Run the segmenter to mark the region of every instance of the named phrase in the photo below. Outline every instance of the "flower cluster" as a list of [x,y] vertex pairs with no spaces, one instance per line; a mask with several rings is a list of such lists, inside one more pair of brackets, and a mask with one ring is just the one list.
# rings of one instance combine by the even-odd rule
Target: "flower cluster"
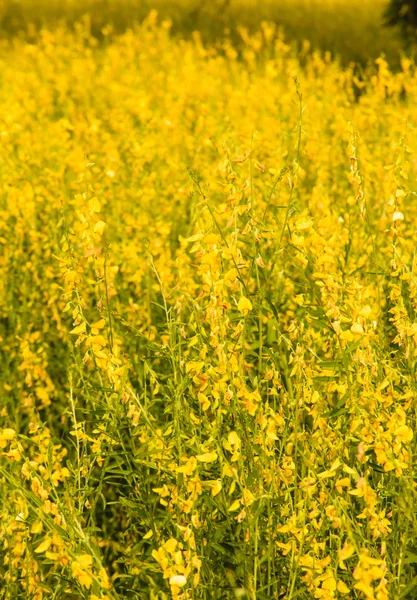
[[63,26],[20,35],[3,47],[0,124],[0,353],[0,596],[6,600],[78,597],[90,600],[248,598],[361,598],[379,600],[408,596],[415,589],[416,413],[417,328],[416,179],[417,70],[408,58],[395,73],[382,58],[359,73],[304,45],[301,55],[270,22],[253,33],[241,27],[217,43],[205,44],[197,33],[184,40],[171,34],[171,24],[152,13],[141,25],[120,35],[92,36],[87,20],[72,31]]

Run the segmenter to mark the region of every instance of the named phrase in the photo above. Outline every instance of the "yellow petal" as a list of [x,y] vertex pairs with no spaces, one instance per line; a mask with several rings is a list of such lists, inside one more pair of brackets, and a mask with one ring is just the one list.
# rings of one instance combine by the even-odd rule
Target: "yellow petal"
[[313,220],[311,216],[308,215],[306,211],[305,210],[298,218],[295,223],[295,228],[300,231],[305,230],[311,228],[313,224]]
[[361,324],[357,323],[354,323],[351,327],[351,329],[352,333],[361,334],[361,335],[364,334],[364,330]]
[[6,428],[5,430],[4,428],[0,434],[0,438],[3,440],[9,441],[13,440],[16,436],[16,431],[10,428]]
[[239,155],[234,158],[233,158],[231,162],[239,163],[243,163],[247,158],[247,155]]
[[251,301],[247,298],[243,296],[242,295],[238,303],[238,309],[241,313],[246,314],[253,308]]
[[92,324],[91,327],[97,329],[101,329],[105,327],[106,323],[105,319],[100,319],[100,320]]
[[322,582],[322,589],[333,591],[336,590],[336,580],[331,575],[331,577],[327,579]]
[[350,591],[346,584],[341,580],[339,580],[337,584],[337,590],[342,594],[346,594]]
[[107,225],[104,221],[101,220],[97,222],[94,227],[94,233],[101,235],[103,234],[104,230]]
[[170,579],[170,584],[179,587],[183,587],[187,582],[187,580],[185,576],[183,575],[173,575]]
[[351,557],[354,553],[355,549],[353,544],[347,543],[339,552],[339,559],[344,561]]
[[173,554],[175,551],[178,544],[178,542],[175,538],[171,538],[164,543],[164,548],[171,554]]
[[198,455],[196,457],[199,462],[206,463],[211,463],[217,461],[218,457],[217,451],[213,451],[211,452]]
[[222,488],[222,485],[221,480],[216,480],[214,484],[212,485],[211,489],[211,493],[214,498],[221,490]]
[[204,241],[206,244],[215,245],[213,244],[218,244],[220,241],[220,237],[217,235],[213,233],[212,233],[205,236]]
[[84,554],[83,555],[77,556],[77,562],[84,568],[91,568],[93,561],[92,555]]
[[88,589],[89,589],[93,581],[92,576],[87,572],[81,569],[77,575],[80,584],[84,587]]
[[43,525],[41,521],[39,520],[34,522],[31,528],[31,533],[36,534],[41,532],[43,527]]
[[234,431],[233,431],[228,434],[228,441],[231,446],[240,446],[240,439],[236,432]]
[[84,333],[86,330],[86,323],[84,322],[74,328],[70,333],[70,334],[74,335],[78,335]]
[[240,500],[235,500],[229,508],[228,511],[231,512],[238,510],[240,507]]
[[49,538],[45,538],[43,542],[36,548],[34,552],[37,553],[42,553],[49,549],[50,545],[51,547],[52,540]]
[[96,197],[94,197],[88,202],[88,206],[89,210],[92,214],[94,212],[98,213],[101,211],[101,207],[100,203]]

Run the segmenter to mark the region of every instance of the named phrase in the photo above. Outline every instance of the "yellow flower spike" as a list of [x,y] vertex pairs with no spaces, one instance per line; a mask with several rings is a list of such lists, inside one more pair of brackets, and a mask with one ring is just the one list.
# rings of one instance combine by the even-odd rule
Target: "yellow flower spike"
[[238,310],[245,316],[252,310],[253,306],[251,302],[247,297],[241,296],[238,303]]

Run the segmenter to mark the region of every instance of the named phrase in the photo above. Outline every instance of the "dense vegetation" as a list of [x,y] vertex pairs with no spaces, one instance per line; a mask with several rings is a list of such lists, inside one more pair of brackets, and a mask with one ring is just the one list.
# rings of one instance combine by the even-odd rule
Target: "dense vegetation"
[[387,25],[398,27],[404,40],[410,48],[415,44],[417,29],[417,0],[390,0],[386,7],[384,15],[386,20]]
[[0,596],[3,600],[234,599],[414,599],[417,592],[416,436],[417,301],[416,226],[417,161],[416,157],[417,69],[406,57],[394,74],[382,57],[361,72],[332,60],[331,55],[289,45],[273,23],[263,22],[254,34],[241,26],[213,46],[196,33],[183,39],[171,33],[171,23],[151,13],[142,24],[119,35],[105,28],[98,41],[87,22],[28,31],[2,43],[0,101]]

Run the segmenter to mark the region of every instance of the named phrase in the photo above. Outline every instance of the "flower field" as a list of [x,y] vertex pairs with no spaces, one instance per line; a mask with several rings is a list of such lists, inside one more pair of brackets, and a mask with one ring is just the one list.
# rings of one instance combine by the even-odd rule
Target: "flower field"
[[325,599],[412,600],[417,597],[417,449],[416,445],[417,345],[417,69],[407,57],[395,71],[383,57],[360,70],[309,48],[295,49],[272,22],[263,22],[254,33],[238,27],[239,44],[227,36],[210,45],[196,32],[187,37],[171,36],[171,23],[151,12],[144,22],[118,35],[104,27],[101,40],[92,35],[87,18],[72,29],[62,25],[2,40],[0,60],[0,599],[5,600],[120,600]]

